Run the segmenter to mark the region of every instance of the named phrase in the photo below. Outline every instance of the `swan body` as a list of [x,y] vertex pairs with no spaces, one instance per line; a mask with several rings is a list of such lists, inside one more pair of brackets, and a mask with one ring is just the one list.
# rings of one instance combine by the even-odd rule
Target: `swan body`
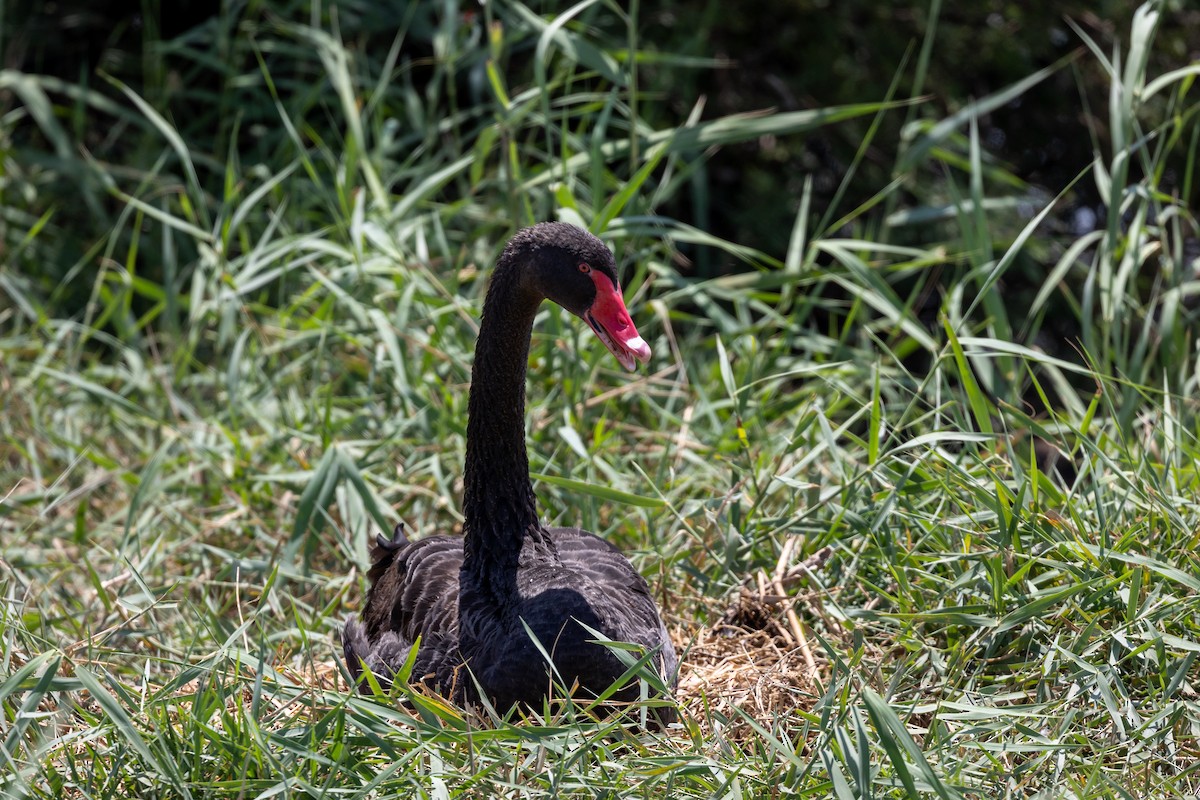
[[[565,223],[543,223],[516,233],[499,259],[489,287],[477,344],[469,403],[463,505],[464,535],[408,540],[401,524],[390,540],[378,536],[368,577],[371,586],[360,618],[347,620],[342,636],[346,665],[359,685],[365,667],[385,686],[405,662],[414,643],[420,642],[410,680],[423,681],[458,702],[471,702],[482,692],[501,714],[514,705],[539,706],[557,681],[583,700],[605,691],[625,673],[625,665],[596,638],[637,644],[654,653],[653,664],[667,686],[675,686],[677,658],[646,581],[615,546],[579,528],[547,528],[539,521],[528,468],[524,426],[525,375],[534,313],[546,297],[585,320],[627,370],[650,355],[624,307],[612,254],[596,237]],[[640,693],[636,681],[612,695],[616,701],[635,700]],[[660,723],[674,719],[673,708],[655,709]]]

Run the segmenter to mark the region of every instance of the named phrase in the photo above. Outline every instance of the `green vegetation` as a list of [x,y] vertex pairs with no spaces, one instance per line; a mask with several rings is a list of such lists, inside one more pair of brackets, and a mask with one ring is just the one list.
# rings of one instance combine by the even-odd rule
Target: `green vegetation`
[[[741,115],[669,117],[657,94],[673,77],[724,66],[643,42],[638,9],[585,1],[557,18],[509,1],[495,4],[409,3],[389,47],[366,47],[371,4],[237,3],[185,36],[159,41],[146,23],[140,86],[101,70],[78,81],[0,70],[0,249],[0,794],[16,797],[1072,797],[1193,797],[1200,791],[1196,655],[1200,652],[1200,435],[1195,181],[1200,132],[1195,63],[1155,71],[1159,4],[1117,21],[1116,44],[1073,27],[1080,52],[942,116],[923,99],[941,4],[921,8],[929,26],[873,103]],[[412,714],[389,700],[348,696],[338,663],[337,626],[362,601],[368,537],[402,519],[419,535],[456,528],[471,351],[487,268],[515,227],[556,216],[605,236],[624,268],[628,307],[656,355],[640,374],[626,376],[578,321],[547,306],[531,347],[529,456],[547,521],[578,523],[623,546],[655,587],[683,652],[682,728],[650,734],[570,709],[503,721],[424,698]],[[843,188],[866,160],[891,170],[865,200],[817,202],[812,182],[790,175],[774,200],[795,219],[778,253],[729,241],[661,211],[705,199],[706,162],[718,149],[765,141],[797,141],[852,122],[863,132]],[[1108,83],[1107,107],[1089,107],[1096,161],[1057,197],[1039,194],[988,150],[979,120],[1083,63]],[[1083,184],[1104,202],[1097,228],[1070,232],[1059,207]],[[693,271],[700,255],[721,269]]]

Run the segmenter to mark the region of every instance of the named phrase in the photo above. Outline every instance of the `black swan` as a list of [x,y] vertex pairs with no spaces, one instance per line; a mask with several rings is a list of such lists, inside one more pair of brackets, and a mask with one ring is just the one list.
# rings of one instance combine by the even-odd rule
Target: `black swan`
[[[528,470],[524,424],[526,371],[532,325],[538,307],[546,297],[583,319],[628,371],[651,354],[631,320],[622,298],[612,254],[596,237],[567,223],[547,222],[519,231],[508,243],[496,265],[486,297],[476,348],[469,398],[463,501],[464,537],[439,535],[409,542],[400,524],[391,539],[378,535],[368,576],[371,585],[361,619],[348,618],[342,633],[345,661],[356,683],[365,691],[364,665],[386,688],[419,636],[420,642],[412,675],[459,703],[477,700],[479,688],[500,714],[517,704],[536,708],[551,692],[551,677],[580,698],[596,697],[623,676],[627,667],[595,636],[637,644],[655,653],[652,662],[665,684],[675,687],[677,657],[645,580],[615,546],[579,528],[546,528],[539,519]],[[618,702],[638,699],[636,680],[611,697]],[[673,721],[673,708],[655,708],[658,723]],[[552,672],[542,651],[550,655]]]

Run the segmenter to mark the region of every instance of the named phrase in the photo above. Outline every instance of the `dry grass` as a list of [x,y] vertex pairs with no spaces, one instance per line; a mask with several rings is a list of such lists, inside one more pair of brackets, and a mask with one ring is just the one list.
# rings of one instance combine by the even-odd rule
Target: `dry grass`
[[801,710],[810,710],[819,697],[828,665],[822,654],[811,647],[811,636],[796,609],[800,605],[805,619],[820,620],[817,592],[790,592],[803,578],[820,569],[833,551],[825,547],[798,565],[788,564],[796,539],[789,539],[772,574],[759,570],[745,581],[716,624],[704,627],[680,628],[672,632],[678,648],[683,653],[677,699],[694,720],[712,722],[714,733],[733,738],[752,734],[745,716],[770,729],[772,721]]

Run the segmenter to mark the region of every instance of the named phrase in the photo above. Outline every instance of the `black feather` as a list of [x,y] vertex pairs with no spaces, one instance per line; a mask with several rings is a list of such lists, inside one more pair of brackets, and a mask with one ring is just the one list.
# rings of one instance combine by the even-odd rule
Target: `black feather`
[[399,521],[393,530],[393,535],[390,540],[386,538],[381,534],[376,534],[376,546],[387,551],[394,551],[409,543],[404,531],[404,523]]

